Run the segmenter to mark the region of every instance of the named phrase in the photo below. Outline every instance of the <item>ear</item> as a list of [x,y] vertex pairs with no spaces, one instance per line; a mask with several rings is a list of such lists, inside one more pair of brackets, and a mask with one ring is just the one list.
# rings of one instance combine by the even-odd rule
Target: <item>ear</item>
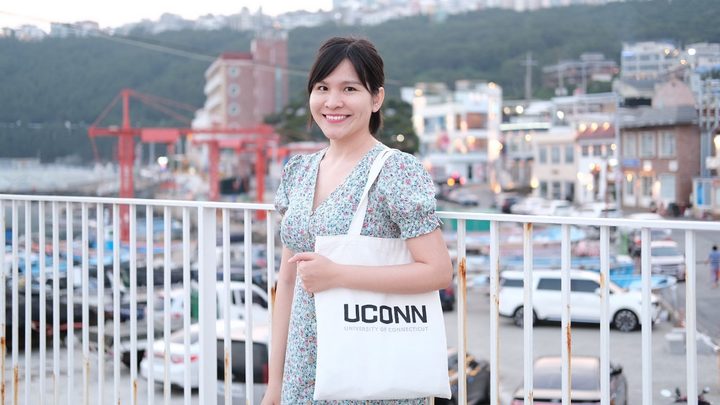
[[380,87],[378,90],[377,94],[376,94],[372,97],[373,105],[373,109],[372,107],[373,112],[375,112],[379,111],[383,103],[385,94],[384,89],[384,87]]

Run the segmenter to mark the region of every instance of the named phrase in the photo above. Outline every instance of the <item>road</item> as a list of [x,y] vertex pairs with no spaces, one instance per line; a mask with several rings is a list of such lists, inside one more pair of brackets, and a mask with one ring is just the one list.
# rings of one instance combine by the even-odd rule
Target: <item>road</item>
[[[696,232],[697,286],[696,291],[697,315],[698,329],[720,342],[720,303],[720,289],[713,289],[709,267],[705,262],[713,244],[720,244],[720,234],[711,232]],[[685,245],[684,234],[676,230],[673,234],[673,239],[677,241],[683,252],[685,249]],[[685,296],[685,292],[684,288],[678,288],[679,305],[681,310],[684,310]]]
[[[671,353],[665,335],[673,330],[673,325],[668,321],[654,325],[652,336],[653,370],[653,403],[661,404],[670,402],[658,394],[662,388],[673,389],[677,386],[681,386],[684,393],[685,377],[685,356]],[[509,404],[514,390],[523,383],[523,330],[513,325],[509,319],[500,318],[499,338],[500,346],[499,361],[501,393],[502,404]],[[611,347],[610,351],[611,362],[621,364],[628,380],[629,404],[640,404],[642,396],[642,384],[641,331],[623,333],[611,329],[610,334]],[[468,298],[467,318],[468,322],[468,351],[476,357],[489,359],[490,350],[489,323],[489,309],[488,294],[484,291],[470,291]],[[562,340],[560,324],[556,323],[541,323],[534,328],[534,341],[533,345],[534,357],[545,355],[561,355]],[[596,325],[572,325],[572,353],[576,355],[599,355],[600,330]],[[701,354],[698,357],[698,382],[700,387],[708,386],[712,389],[709,398],[713,401],[720,401],[718,382],[720,375],[718,368],[718,360],[715,355]],[[453,346],[457,345],[457,315],[449,312],[446,321],[449,345]]]

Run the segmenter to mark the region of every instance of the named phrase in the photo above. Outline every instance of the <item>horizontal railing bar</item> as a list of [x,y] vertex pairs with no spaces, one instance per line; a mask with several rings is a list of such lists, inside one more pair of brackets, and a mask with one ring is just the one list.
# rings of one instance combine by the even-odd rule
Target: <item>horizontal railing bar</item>
[[[544,216],[509,214],[481,213],[446,211],[437,211],[438,217],[449,219],[480,220],[490,220],[516,223],[531,222],[537,224],[560,224],[598,226],[617,226],[633,228],[664,228],[678,230],[720,231],[720,221],[699,221],[677,220],[643,220],[624,218],[600,218],[556,216]],[[225,209],[243,209],[265,211],[275,211],[274,204],[195,201],[138,199],[94,197],[70,197],[0,194],[0,199],[20,201],[64,202],[77,203],[91,203],[158,206],[165,207],[195,208],[199,207]]]
[[5,200],[26,201],[59,202],[105,204],[116,204],[136,206],[147,205],[151,206],[189,208],[212,208],[245,209],[263,211],[274,211],[274,205],[263,203],[245,203],[223,202],[199,201],[177,200],[141,199],[129,198],[84,197],[41,196],[25,195],[0,194],[0,199]]
[[506,222],[519,224],[525,222],[537,224],[545,224],[558,225],[562,224],[592,226],[611,226],[631,228],[661,228],[681,230],[720,231],[720,221],[704,221],[670,220],[666,219],[658,220],[644,220],[624,218],[602,218],[580,217],[554,216],[543,216],[508,214],[479,213],[461,212],[438,211],[437,213],[440,218],[449,219],[480,220]]

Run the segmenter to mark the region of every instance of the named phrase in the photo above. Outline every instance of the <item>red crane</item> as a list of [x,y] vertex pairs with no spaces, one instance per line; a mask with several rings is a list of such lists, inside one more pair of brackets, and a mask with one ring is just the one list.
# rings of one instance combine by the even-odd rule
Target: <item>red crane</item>
[[[166,143],[170,148],[183,136],[192,135],[192,142],[196,144],[207,144],[209,148],[209,160],[210,200],[217,200],[219,196],[219,174],[218,170],[219,152],[221,148],[232,148],[238,151],[255,151],[256,201],[262,202],[264,194],[265,171],[267,166],[268,145],[273,144],[279,147],[279,137],[270,126],[264,125],[248,128],[190,128],[191,119],[175,111],[180,109],[190,113],[195,113],[196,108],[188,105],[159,97],[141,93],[130,89],[123,89],[106,108],[88,130],[96,159],[98,155],[94,140],[97,137],[118,137],[117,154],[120,172],[119,198],[134,198],[134,174],[133,169],[135,158],[135,137],[140,137],[141,141],[147,143]],[[130,98],[138,99],[144,104],[165,114],[187,125],[186,127],[155,127],[151,128],[133,127],[130,118]],[[120,100],[122,101],[122,126],[101,127],[100,124]],[[125,241],[129,240],[129,218],[127,206],[121,206],[121,239]]]

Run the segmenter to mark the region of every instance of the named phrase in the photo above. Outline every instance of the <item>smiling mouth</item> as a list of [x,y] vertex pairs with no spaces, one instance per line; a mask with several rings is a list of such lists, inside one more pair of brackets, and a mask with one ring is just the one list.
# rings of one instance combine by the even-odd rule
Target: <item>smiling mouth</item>
[[324,116],[328,122],[340,122],[346,119],[350,115],[330,115],[326,114]]

